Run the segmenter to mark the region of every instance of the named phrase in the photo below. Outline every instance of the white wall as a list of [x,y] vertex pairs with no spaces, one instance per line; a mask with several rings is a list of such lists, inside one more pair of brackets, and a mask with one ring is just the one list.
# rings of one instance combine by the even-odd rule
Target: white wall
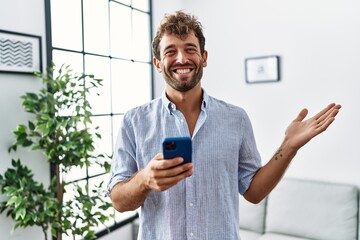
[[[341,103],[343,107],[335,122],[326,132],[314,139],[299,152],[288,170],[286,176],[351,183],[360,186],[359,170],[360,164],[357,149],[359,145],[358,136],[360,136],[360,109],[357,105],[360,101],[360,70],[359,65],[360,45],[360,17],[358,13],[360,2],[353,0],[335,0],[303,1],[270,0],[236,1],[230,0],[216,1],[198,0],[177,2],[170,7],[167,0],[153,0],[154,25],[158,24],[165,11],[183,9],[198,16],[203,25],[207,42],[206,47],[209,52],[208,67],[204,70],[203,85],[209,94],[245,108],[251,118],[257,141],[264,163],[268,161],[282,141],[285,129],[303,107],[308,107],[310,116],[331,102]],[[244,59],[248,57],[271,55],[280,55],[282,63],[281,70],[282,79],[279,83],[256,84],[246,84],[244,77]],[[164,87],[162,78],[156,72],[156,96],[160,94]]]
[[[157,28],[160,22],[166,13],[173,13],[174,11],[181,10],[185,10],[183,4],[184,6],[184,1],[178,0],[166,1],[168,0],[152,0],[152,13],[153,37],[155,37],[157,30]],[[154,70],[154,79],[155,97],[160,95],[163,90],[165,85],[161,75],[158,74],[156,70]],[[185,9],[189,12],[191,10],[187,9]]]
[[[2,175],[6,169],[11,166],[11,158],[20,158],[33,170],[36,180],[43,182],[46,187],[50,181],[49,170],[49,166],[41,153],[32,153],[27,150],[22,150],[15,154],[9,155],[7,151],[8,147],[13,143],[15,139],[12,133],[18,124],[26,123],[31,116],[24,111],[21,105],[21,101],[20,96],[27,92],[36,92],[41,85],[41,81],[35,78],[31,75],[17,74],[10,74],[0,73],[0,111],[1,115],[0,134],[0,171]],[[45,57],[45,23],[44,0],[0,0],[0,29],[5,30],[42,36],[43,53]],[[41,228],[36,227],[12,231],[13,223],[11,219],[6,217],[6,214],[0,214],[0,229],[1,239],[17,240],[26,239],[44,239]],[[0,195],[0,201],[6,200],[4,196]]]

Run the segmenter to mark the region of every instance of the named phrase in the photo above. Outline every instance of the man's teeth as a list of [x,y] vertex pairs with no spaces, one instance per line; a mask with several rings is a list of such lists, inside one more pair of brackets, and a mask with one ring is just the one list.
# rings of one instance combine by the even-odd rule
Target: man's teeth
[[190,72],[190,69],[178,69],[175,71],[179,74],[184,74]]

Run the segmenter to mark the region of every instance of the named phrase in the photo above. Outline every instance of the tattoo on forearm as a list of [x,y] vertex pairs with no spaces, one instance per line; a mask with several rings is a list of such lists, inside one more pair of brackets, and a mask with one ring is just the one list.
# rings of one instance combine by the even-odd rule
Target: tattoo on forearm
[[282,151],[281,147],[275,154],[274,159],[277,160],[283,157]]

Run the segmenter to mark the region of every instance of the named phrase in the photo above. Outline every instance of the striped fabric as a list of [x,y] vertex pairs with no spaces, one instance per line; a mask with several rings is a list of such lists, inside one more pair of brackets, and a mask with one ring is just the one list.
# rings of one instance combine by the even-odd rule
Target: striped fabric
[[[204,91],[203,96],[202,110],[198,119],[192,139],[194,174],[170,189],[162,192],[151,192],[142,206],[139,210],[140,217],[139,240],[184,240],[188,239],[215,240],[224,239],[235,240],[240,239],[239,232],[239,193],[243,194],[247,189],[255,173],[261,166],[261,159],[257,150],[250,121],[245,111],[241,108],[221,101],[209,96]],[[122,126],[120,128],[113,159],[111,177],[108,186],[108,193],[115,184],[128,178],[140,169],[144,168],[147,164],[157,153],[161,152],[162,141],[166,137],[189,136],[189,131],[184,117],[174,104],[167,99],[164,91],[161,97],[154,100],[149,103],[133,109],[125,114]]]

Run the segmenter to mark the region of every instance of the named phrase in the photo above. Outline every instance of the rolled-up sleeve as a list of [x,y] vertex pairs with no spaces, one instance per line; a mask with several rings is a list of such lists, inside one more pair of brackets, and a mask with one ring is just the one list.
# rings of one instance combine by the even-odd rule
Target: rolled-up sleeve
[[239,168],[238,172],[239,176],[238,175],[239,181],[239,193],[244,194],[250,185],[253,178],[257,171],[262,167],[262,163],[260,155],[257,148],[252,126],[249,118],[246,112],[243,116],[242,126],[243,134],[242,144],[241,145],[239,155]]
[[136,158],[136,147],[135,143],[133,130],[131,126],[130,121],[129,122],[126,113],[124,118],[119,130],[116,143],[114,149],[111,167],[110,178],[107,187],[107,196],[109,196],[112,188],[118,183],[130,178],[132,175],[138,171],[138,168],[135,160]]

